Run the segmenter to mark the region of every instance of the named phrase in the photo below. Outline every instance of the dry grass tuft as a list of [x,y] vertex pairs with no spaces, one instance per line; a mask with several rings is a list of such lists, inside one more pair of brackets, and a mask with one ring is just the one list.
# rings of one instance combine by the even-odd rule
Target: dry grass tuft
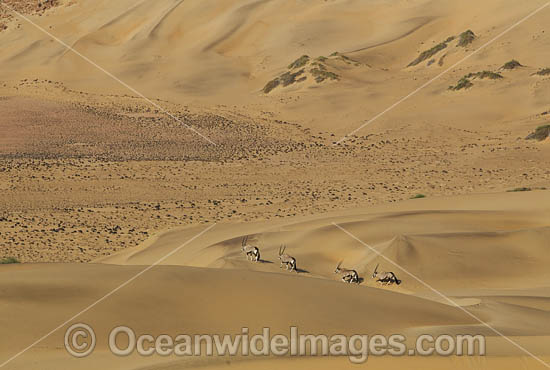
[[473,31],[469,30],[467,30],[459,35],[459,40],[457,44],[457,47],[465,47],[472,43],[475,40],[476,36]]
[[531,140],[535,140],[542,141],[550,137],[550,124],[546,125],[544,125],[537,127],[535,131],[526,137],[526,139]]
[[519,61],[515,60],[511,60],[503,65],[501,68],[501,69],[508,70],[512,70],[523,66]]

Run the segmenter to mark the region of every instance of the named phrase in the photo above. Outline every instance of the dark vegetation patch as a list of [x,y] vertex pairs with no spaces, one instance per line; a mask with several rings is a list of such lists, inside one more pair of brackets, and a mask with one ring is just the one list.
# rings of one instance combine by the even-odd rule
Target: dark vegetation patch
[[494,79],[492,80],[498,79],[502,79],[503,77],[501,74],[490,71],[482,71],[480,72],[470,73],[464,76],[459,80],[455,86],[449,86],[449,90],[457,91],[463,89],[467,89],[473,86],[471,79]]
[[[407,67],[415,66],[422,62],[431,58],[443,49],[447,48],[448,44],[456,39],[456,36],[450,36],[444,41],[427,50],[423,51],[417,58],[410,63]],[[442,66],[444,61],[445,55],[439,59],[439,65]],[[429,60],[428,65],[434,64],[435,60],[434,58],[433,60]]]
[[534,75],[543,76],[545,76],[550,75],[550,68],[546,68],[542,69],[535,73]]
[[426,198],[426,195],[422,194],[417,194],[413,196],[409,199],[417,199]]
[[475,40],[476,36],[473,31],[469,30],[467,30],[459,35],[458,40],[457,47],[465,47],[472,43]]
[[314,68],[310,70],[310,72],[315,79],[316,83],[320,83],[328,79],[335,80],[339,80],[340,76],[333,72],[329,71],[325,69],[318,68]]
[[293,73],[289,72],[286,72],[282,74],[279,78],[283,87],[293,84],[297,82],[300,82],[306,79],[306,77],[298,78],[298,77],[304,73],[304,69],[300,69],[299,71]]
[[527,136],[526,139],[531,140],[535,140],[542,141],[550,137],[550,124],[546,125],[543,125],[536,128],[535,131]]
[[538,190],[546,190],[546,188],[544,187],[530,188],[532,187],[517,187],[519,188],[510,189],[512,190],[507,190],[507,192],[524,192]]
[[263,88],[263,92],[267,94],[280,85],[284,87],[288,86],[297,82],[303,81],[308,77],[304,76],[298,79],[298,77],[304,73],[304,69],[300,69],[300,70],[296,72],[292,72],[288,71],[282,74],[278,77],[268,82]]
[[292,69],[301,68],[305,66],[309,61],[310,59],[308,55],[302,55],[301,57],[295,60],[295,61],[288,65],[288,69]]
[[415,66],[424,61],[430,58],[439,52],[447,47],[447,43],[446,42],[442,42],[429,49],[424,51],[414,60],[410,63],[409,63],[408,67]]
[[[436,45],[431,48],[420,53],[421,54],[406,67],[416,66],[424,61],[429,59],[438,53],[446,48],[450,42],[454,41],[458,37],[454,36],[450,36],[444,41]],[[459,35],[458,38],[457,46],[465,47],[471,43],[475,40],[476,36],[471,30],[467,30]],[[439,59],[439,65],[442,66],[445,55]],[[429,65],[434,64],[430,59]]]
[[511,60],[511,61],[505,63],[501,68],[501,69],[508,70],[512,70],[523,66],[519,61],[515,60]]
[[509,192],[521,192],[532,191],[532,188],[526,187],[520,187],[506,191]]
[[311,63],[311,66],[316,67],[323,70],[327,70],[327,68],[326,64],[325,64],[321,62],[315,61]]
[[449,86],[449,90],[457,91],[463,89],[467,89],[473,86],[473,84],[468,78],[464,77],[462,77],[457,83],[455,86]]
[[21,262],[17,259],[18,258],[13,257],[7,257],[0,259],[0,264],[17,264]]
[[279,78],[278,77],[270,81],[264,86],[263,91],[266,94],[270,92],[278,86],[279,86],[280,82]]
[[[308,78],[308,73],[318,84],[328,80],[336,81],[340,80],[340,75],[330,69],[334,68],[326,62],[333,61],[338,61],[343,62],[349,65],[360,66],[361,63],[347,56],[337,52],[333,52],[329,57],[319,56],[312,60],[308,55],[304,55],[294,61],[288,65],[288,71],[269,81],[262,90],[266,95],[278,87],[284,87],[304,81]],[[300,68],[297,72],[293,71]]]
[[501,79],[504,77],[500,74],[495,72],[485,70],[480,72],[470,73],[465,76],[467,78],[491,79],[493,80],[497,79]]

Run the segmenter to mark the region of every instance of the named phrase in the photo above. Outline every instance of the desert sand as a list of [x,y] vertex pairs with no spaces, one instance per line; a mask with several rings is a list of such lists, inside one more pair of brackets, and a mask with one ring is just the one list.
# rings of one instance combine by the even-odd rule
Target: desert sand
[[[487,357],[417,358],[371,358],[367,364],[398,369],[404,366],[412,368],[543,368],[538,363],[417,281],[408,272],[426,282],[543,359],[549,360],[550,308],[548,234],[550,211],[546,205],[550,197],[550,192],[525,192],[409,201],[398,204],[275,222],[260,222],[236,228],[234,224],[220,224],[83,315],[78,319],[93,326],[98,338],[107,338],[109,330],[122,323],[142,333],[169,334],[239,333],[243,326],[259,332],[264,325],[283,334],[294,324],[307,333],[392,333],[399,331],[412,336],[419,333],[478,333],[488,336]],[[13,335],[2,337],[2,355],[7,356],[67,317],[85,307],[195,235],[199,226],[161,233],[141,246],[127,250],[92,264],[32,264],[10,265],[1,271],[2,327]],[[141,368],[173,369],[200,366],[212,367],[225,366],[227,361],[240,368],[269,368],[354,367],[346,358],[318,359],[197,358],[167,359],[159,356],[145,359],[137,357],[120,358],[108,353],[106,340],[99,342],[95,353],[84,359],[73,359],[60,346],[63,332],[59,331],[13,363],[12,368],[27,368],[39,360],[42,368],[96,368],[102,364],[130,369]],[[380,288],[368,275],[377,263],[390,268],[385,260],[337,228],[332,223],[337,223],[403,267],[394,271],[403,281],[401,285]],[[284,272],[278,267],[276,246],[285,243],[299,262],[299,273]],[[245,262],[240,249],[241,237],[246,234],[255,240],[263,252],[262,263]],[[342,283],[332,271],[340,259],[366,279],[359,286]]]
[[[244,325],[256,333],[266,326],[283,333],[296,324],[303,332],[355,334],[485,334],[488,356],[372,357],[366,367],[396,369],[544,369],[550,361],[550,138],[548,97],[550,93],[550,6],[509,30],[546,1],[314,0],[295,1],[209,0],[65,0],[41,2],[6,0],[0,11],[0,259],[13,258],[22,263],[0,265],[0,365],[91,304],[173,251],[178,251],[71,322],[85,322],[93,326],[99,339],[95,353],[83,359],[72,358],[63,347],[65,325],[5,365],[5,369],[90,369],[271,368],[326,369],[358,367],[344,358],[304,357],[116,357],[108,351],[106,339],[112,327],[125,324],[144,334],[238,333]],[[393,270],[403,284],[382,286],[370,278],[376,265]],[[360,273],[360,284],[345,284],[333,272],[339,261]],[[283,244],[297,261],[297,273],[280,270],[277,250]],[[239,249],[246,235],[261,251],[260,263],[248,261]],[[464,311],[468,311],[539,358],[533,358]],[[183,244],[210,226],[208,231],[188,244]],[[385,111],[413,91],[415,95]],[[396,267],[368,247],[397,263]],[[428,287],[450,298],[457,307]],[[335,226],[355,235],[363,244]]]

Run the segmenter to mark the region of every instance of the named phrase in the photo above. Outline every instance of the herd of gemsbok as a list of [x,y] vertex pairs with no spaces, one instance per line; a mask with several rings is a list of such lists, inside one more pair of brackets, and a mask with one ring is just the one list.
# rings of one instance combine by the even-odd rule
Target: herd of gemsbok
[[[397,278],[394,272],[390,271],[378,271],[379,264],[377,264],[371,277],[377,282],[384,285],[401,284],[401,280]],[[333,272],[340,276],[342,281],[348,283],[355,283],[360,284],[361,280],[357,271],[353,269],[349,269],[341,267],[343,261],[340,261]],[[248,260],[255,262],[260,262],[260,251],[258,247],[248,243],[248,235],[242,238],[242,246],[241,250],[245,255]],[[280,267],[290,271],[296,271],[296,259],[285,252],[286,246],[283,245],[279,247],[278,256],[280,263]]]

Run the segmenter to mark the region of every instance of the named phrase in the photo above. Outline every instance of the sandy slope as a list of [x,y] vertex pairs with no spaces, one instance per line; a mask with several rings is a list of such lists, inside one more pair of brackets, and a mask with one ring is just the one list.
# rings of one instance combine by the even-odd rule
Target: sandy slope
[[[546,1],[332,0],[118,0],[66,0],[57,8],[29,15],[30,19],[196,128],[212,136],[220,145],[214,148],[165,115],[128,95],[128,90],[26,22],[10,17],[0,35],[0,256],[16,256],[26,261],[55,261],[60,263],[0,266],[0,363],[177,247],[215,221],[219,225],[77,319],[93,325],[99,338],[97,353],[83,360],[71,359],[63,349],[61,329],[5,368],[92,369],[102,368],[139,369],[222,368],[352,368],[347,359],[139,358],[117,358],[106,352],[106,332],[123,323],[142,333],[237,333],[243,325],[256,331],[264,325],[285,333],[292,324],[312,333],[346,333],[483,333],[489,337],[487,358],[372,358],[373,369],[538,369],[542,366],[406,273],[417,276],[537,355],[550,362],[550,249],[550,191],[503,193],[515,187],[550,188],[549,143],[522,140],[548,117],[549,77],[533,75],[537,70],[550,66],[548,8],[443,77],[338,147],[332,143],[502,32]],[[291,70],[287,65],[306,53],[314,61],[337,52],[325,65],[339,78],[316,83],[308,65],[307,80],[262,93],[267,82]],[[460,48],[455,37],[444,50],[413,67],[406,66],[422,52],[470,28],[477,35],[471,44]],[[502,80],[474,80],[471,89],[448,91],[463,75],[484,70],[502,73]],[[392,270],[404,281],[400,286],[380,287],[370,278],[375,265]],[[358,287],[344,284],[332,273],[338,261],[357,270],[364,280]],[[248,263],[238,249],[245,234],[262,249],[262,263]],[[276,257],[281,243],[298,259],[298,274],[280,270]],[[334,226],[335,222],[401,266],[397,268]],[[524,66],[507,72],[499,68],[513,58]],[[418,193],[428,194],[429,198],[393,203]],[[87,261],[104,255],[93,264],[73,264],[66,261]]]
[[[550,143],[522,140],[538,126],[548,123],[550,77],[532,75],[549,64],[550,33],[546,28],[549,9],[544,10],[442,77],[338,147],[332,143],[468,55],[545,2],[541,1],[401,1],[308,0],[304,1],[208,0],[112,1],[63,1],[59,6],[29,18],[221,145],[214,147],[144,101],[130,97],[127,89],[26,22],[12,19],[7,30],[0,32],[0,121],[1,191],[0,231],[6,240],[6,253],[27,261],[87,261],[133,246],[160,229],[222,219],[264,220],[403,200],[420,193],[432,196],[506,191],[517,187],[550,188],[550,174],[546,159],[550,154]],[[289,71],[288,65],[302,55],[329,57],[336,51],[341,52],[325,63],[340,79],[314,82],[310,63],[305,67],[308,80],[262,93],[265,83]],[[414,67],[406,66],[423,52],[469,29],[477,36],[467,47],[459,47],[456,37],[446,48]],[[464,75],[485,70],[502,73],[502,80],[475,79],[468,90],[448,91]],[[500,70],[501,65],[514,58],[524,66],[513,70]]]
[[[162,264],[222,268],[251,268],[261,271],[278,272],[277,251],[280,245],[286,245],[288,252],[297,258],[299,268],[314,276],[333,279],[333,268],[341,259],[348,268],[355,268],[362,276],[369,277],[378,262],[386,269],[395,268],[374,252],[342,232],[333,223],[340,225],[365,243],[438,289],[461,289],[473,285],[485,289],[512,289],[518,287],[542,288],[546,286],[550,271],[545,267],[549,263],[547,249],[550,215],[545,203],[550,195],[548,191],[485,195],[481,196],[404,201],[392,207],[381,206],[344,215],[307,217],[300,219],[247,225],[235,230],[233,225],[221,224],[205,236],[207,244],[191,244],[169,258]],[[157,235],[140,246],[101,260],[101,262],[131,265],[151,264],[181,245],[182,241],[198,232],[200,227],[180,230],[171,230]],[[250,264],[244,261],[239,250],[241,237],[250,234],[250,242],[259,247],[266,263]],[[425,288],[416,281],[408,279],[401,287],[408,290],[421,290]],[[503,256],[500,264],[488,265],[486,261],[496,254]],[[441,266],[437,261],[446,261]]]
[[[71,46],[146,95],[182,102],[207,105],[230,104],[247,112],[267,110],[310,127],[345,134],[490,40],[545,2],[537,0],[521,3],[510,1],[459,2],[422,0],[406,1],[368,1],[338,0],[278,1],[238,0],[225,1],[205,0],[119,1],[115,2],[83,0],[54,9],[32,19]],[[548,10],[542,12],[447,75],[370,129],[376,131],[381,127],[405,129],[411,120],[431,126],[445,125],[466,129],[505,123],[510,130],[526,130],[526,119],[547,109],[543,96],[548,95],[548,83],[530,75],[540,68],[547,67],[549,35],[544,28]],[[124,87],[24,21],[19,29],[11,28],[0,34],[2,49],[0,79],[14,81],[24,78],[44,78],[67,83],[73,89],[106,93],[127,93]],[[336,50],[370,67],[366,69],[343,65],[337,69],[341,81],[318,84],[311,82],[267,95],[259,93],[263,86],[300,55],[327,56]],[[482,70],[495,70],[511,59],[518,59],[525,67],[519,70],[505,72],[503,82],[480,81],[472,91],[452,93],[445,90],[465,74]],[[433,57],[439,61],[444,54],[444,63],[427,65],[427,61],[411,68],[405,68],[420,52],[470,28],[478,37],[466,49],[453,44]]]
[[[417,326],[470,325],[474,322],[458,310],[421,299],[373,289],[365,289],[333,282],[289,276],[241,271],[215,270],[209,271],[193,268],[159,267],[82,318],[95,328],[98,338],[107,338],[109,330],[121,322],[143,333],[162,334],[239,333],[242,327],[249,327],[253,333],[268,325],[274,332],[287,333],[294,323],[304,332],[342,333],[349,334],[359,331],[391,333],[395,331]],[[6,276],[2,280],[3,301],[9,304],[3,306],[3,325],[13,336],[3,338],[2,351],[4,355],[22,346],[31,338],[46,330],[54,323],[89,303],[102,294],[139,271],[141,267],[126,267],[99,265],[37,265],[24,268],[11,268],[2,272]],[[55,335],[43,343],[37,351],[59,348],[61,335]],[[401,300],[410,308],[407,316],[400,315],[396,299]],[[106,350],[106,339],[98,345],[98,350]],[[40,316],[32,315],[39,306],[44,311]],[[335,303],[339,301],[353,303],[352,307]],[[21,312],[15,302],[30,310]],[[327,299],[334,303],[327,305]],[[50,292],[44,297],[43,291]],[[14,319],[15,310],[19,311]]]
[[[106,338],[109,329],[122,323],[142,333],[236,333],[245,325],[253,331],[269,325],[276,332],[287,332],[290,325],[296,324],[303,332],[332,333],[403,333],[411,337],[421,333],[485,333],[488,337],[488,358],[464,358],[373,358],[371,363],[391,368],[463,368],[506,369],[521,365],[531,369],[539,368],[537,364],[463,312],[445,302],[400,270],[394,269],[403,281],[401,286],[380,289],[368,276],[376,262],[387,268],[387,263],[331,224],[338,223],[372,246],[504,333],[544,358],[550,358],[547,346],[550,330],[549,252],[547,246],[550,211],[548,207],[549,191],[408,201],[404,203],[273,223],[260,223],[247,225],[221,224],[183,248],[177,253],[77,319],[95,327],[98,338]],[[90,265],[60,264],[33,264],[3,267],[0,271],[0,320],[10,336],[2,336],[2,357],[13,353],[120,284],[197,233],[201,227],[162,233],[139,247]],[[220,359],[116,358],[106,353],[106,340],[99,341],[97,353],[83,360],[70,359],[61,349],[62,335],[57,332],[8,368],[24,368],[39,358],[43,368],[75,367],[92,368],[103,363],[129,369],[141,368],[174,369],[203,364],[214,368]],[[259,366],[265,368],[351,366],[346,359],[257,360],[257,365],[237,358],[229,359],[236,367]],[[265,263],[246,262],[239,251],[240,235],[251,234],[259,241]],[[340,283],[331,272],[338,259],[344,259],[346,266],[357,268],[366,280],[359,286]],[[297,259],[300,273],[283,272],[277,267],[275,247],[284,242]]]

